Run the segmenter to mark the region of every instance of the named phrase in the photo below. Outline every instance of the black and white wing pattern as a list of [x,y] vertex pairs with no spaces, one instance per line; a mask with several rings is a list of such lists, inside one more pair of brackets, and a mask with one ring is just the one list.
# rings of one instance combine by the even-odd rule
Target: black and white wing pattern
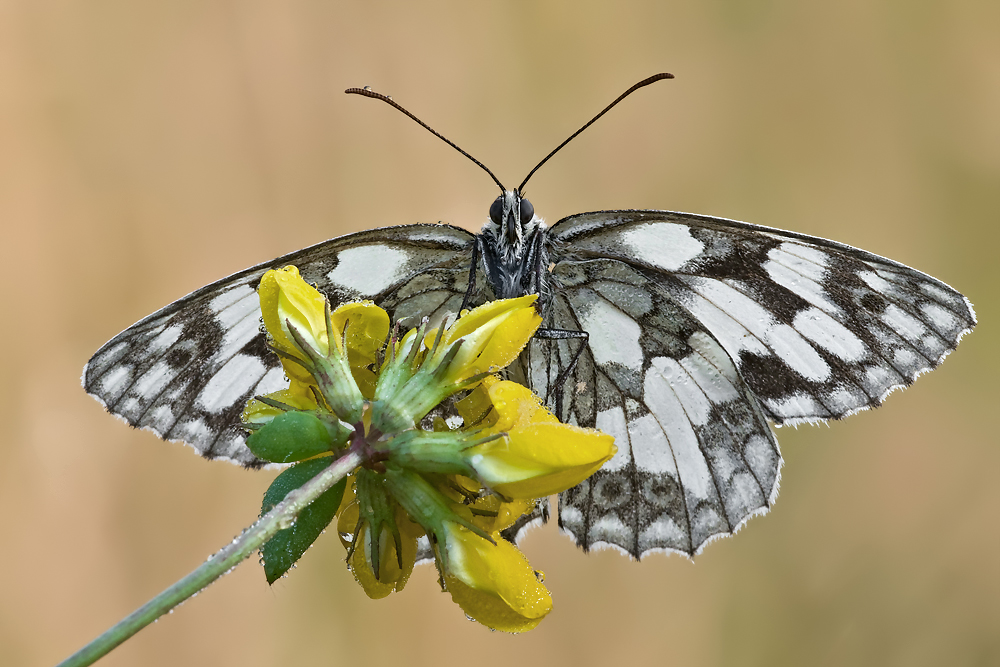
[[[474,236],[465,230],[445,225],[410,225],[367,231],[333,239],[253,267],[195,291],[128,328],[100,348],[84,368],[83,387],[113,413],[135,427],[146,428],[165,439],[187,442],[208,459],[226,459],[248,467],[261,465],[244,444],[244,434],[239,427],[241,410],[252,396],[272,392],[287,386],[278,358],[266,348],[256,287],[265,271],[294,263],[303,277],[330,298],[332,304],[370,298],[387,310],[394,321],[402,318],[428,316],[434,319],[459,310],[468,283]],[[482,275],[475,283],[483,290],[489,289]],[[477,303],[489,297],[480,295]]]
[[976,321],[970,303],[946,284],[895,262],[833,241],[706,216],[654,211],[608,211],[567,217],[549,230],[552,296],[545,327],[589,332],[589,342],[568,382],[554,384],[580,344],[573,340],[534,340],[522,360],[522,371],[551,407],[561,391],[564,420],[605,430],[616,437],[619,454],[587,482],[560,495],[560,525],[584,548],[610,544],[639,557],[653,549],[695,554],[713,537],[734,532],[748,517],[767,510],[776,493],[782,458],[766,420],[781,424],[836,419],[880,404],[888,393],[938,365]]

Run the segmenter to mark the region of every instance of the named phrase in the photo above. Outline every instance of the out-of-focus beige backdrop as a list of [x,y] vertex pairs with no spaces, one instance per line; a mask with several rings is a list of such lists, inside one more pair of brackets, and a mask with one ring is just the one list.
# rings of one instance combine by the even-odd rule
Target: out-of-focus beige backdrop
[[875,411],[832,425],[778,431],[786,461],[777,507],[691,562],[657,554],[638,564],[609,551],[585,556],[551,525],[531,535],[524,548],[554,593],[555,611],[525,637],[494,634],[466,620],[424,567],[401,594],[370,602],[344,567],[339,540],[328,534],[272,589],[255,561],[248,563],[108,656],[104,665],[426,665],[451,657],[478,664],[875,665],[1000,664],[1000,454],[997,447],[1000,172],[1000,5],[990,0],[796,2],[792,0],[639,2],[164,2],[23,0],[0,2],[0,246],[4,276],[0,338],[0,506],[5,517],[0,547],[0,664],[47,665],[62,659],[198,564],[253,520],[274,471],[249,472],[127,428],[81,391],[78,374],[92,352],[121,329],[184,294],[231,272],[333,236],[377,226],[441,220],[476,230],[497,192],[487,175],[384,104],[341,94],[346,87],[370,85],[406,105],[514,184],[551,148],[634,81],[664,69],[678,78],[643,90],[591,128],[534,177],[529,192],[537,211],[551,222],[571,213],[617,207],[664,208],[730,217],[836,239],[909,263],[963,290],[975,304],[982,324],[941,368]]

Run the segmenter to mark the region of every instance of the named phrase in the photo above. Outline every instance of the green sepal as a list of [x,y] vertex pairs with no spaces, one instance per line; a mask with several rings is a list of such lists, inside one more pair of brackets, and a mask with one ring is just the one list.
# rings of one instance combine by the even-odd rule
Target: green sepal
[[390,439],[387,447],[390,461],[400,467],[415,470],[422,473],[457,474],[475,478],[475,470],[466,460],[463,450],[501,436],[497,435],[485,438],[459,431],[426,431],[419,429],[410,429]]
[[401,538],[395,519],[395,502],[388,494],[380,474],[365,468],[360,468],[355,476],[360,521],[367,524],[371,543],[371,550],[368,555],[375,578],[380,581],[381,571],[380,561],[382,530],[387,529],[395,544],[400,569],[403,569]]
[[[260,550],[267,582],[271,584],[288,571],[331,522],[340,506],[347,482],[346,477],[338,482],[301,511],[293,527],[278,531]],[[327,468],[334,461],[330,456],[299,463],[282,472],[272,483],[265,493],[262,505],[261,516],[267,513],[291,491],[300,487]]]
[[[414,522],[421,526],[430,535],[440,537],[444,535],[444,523],[449,521],[464,527],[495,545],[494,539],[487,533],[471,521],[471,513],[467,516],[460,516],[457,511],[468,512],[468,509],[456,504],[443,495],[431,482],[417,472],[388,464],[386,468],[385,483],[387,489]],[[447,569],[447,553],[438,549],[437,553],[441,566]]]
[[351,432],[347,427],[332,419],[321,419],[311,412],[301,411],[290,411],[275,417],[268,423],[251,434],[247,439],[247,445],[254,455],[261,459],[277,463],[286,463],[304,460],[333,450],[346,442]]

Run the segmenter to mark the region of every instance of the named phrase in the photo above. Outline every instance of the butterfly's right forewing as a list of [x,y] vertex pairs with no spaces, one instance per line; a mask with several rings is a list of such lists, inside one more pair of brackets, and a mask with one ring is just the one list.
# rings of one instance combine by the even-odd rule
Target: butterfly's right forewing
[[251,268],[200,289],[140,321],[108,342],[94,355],[84,370],[84,388],[110,410],[133,426],[150,429],[165,439],[187,442],[206,458],[220,458],[251,466],[260,464],[244,445],[244,435],[239,428],[241,410],[250,397],[274,391],[287,385],[277,357],[267,349],[260,328],[260,306],[255,289],[265,271],[291,264],[297,266],[302,276],[330,298],[332,305],[360,299],[370,299],[386,308],[392,318],[429,316],[433,318],[458,310],[466,290],[474,236],[465,230],[443,225],[411,225],[368,231],[337,238]]

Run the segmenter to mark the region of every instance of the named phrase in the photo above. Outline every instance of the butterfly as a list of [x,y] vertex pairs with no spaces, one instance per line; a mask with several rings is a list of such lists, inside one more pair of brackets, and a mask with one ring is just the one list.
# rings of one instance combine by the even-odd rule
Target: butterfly
[[[618,454],[590,479],[560,495],[558,523],[584,550],[608,545],[639,558],[653,550],[697,554],[711,539],[733,533],[752,516],[768,511],[776,497],[782,460],[772,426],[838,419],[881,404],[886,396],[939,364],[977,322],[970,301],[945,283],[901,264],[834,241],[720,218],[657,210],[613,210],[571,215],[547,227],[522,193],[529,177],[562,147],[632,92],[671,75],[659,74],[633,86],[546,157],[516,189],[509,190],[483,165],[387,97],[365,88],[346,91],[382,100],[403,112],[488,171],[501,190],[479,235],[448,225],[416,224],[370,230],[333,239],[247,269],[197,290],[127,328],[99,349],[84,369],[83,386],[112,413],[167,440],[184,441],[206,458],[229,460],[249,468],[262,465],[246,447],[239,415],[249,399],[287,386],[278,358],[265,345],[256,287],[265,271],[291,264],[335,304],[361,299],[375,300],[395,320],[436,320],[490,300],[537,292],[544,325],[507,373],[533,389],[564,422],[601,429],[617,438]],[[547,520],[549,507],[542,505],[529,520]]]

